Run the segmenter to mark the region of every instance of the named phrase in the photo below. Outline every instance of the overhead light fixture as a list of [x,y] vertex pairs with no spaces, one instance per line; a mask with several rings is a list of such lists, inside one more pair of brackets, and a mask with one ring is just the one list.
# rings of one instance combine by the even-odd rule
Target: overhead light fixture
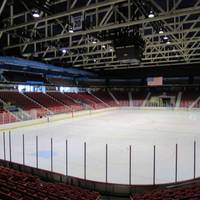
[[164,40],[168,40],[168,36],[164,36],[163,38]]
[[73,27],[71,26],[69,26],[69,33],[73,33],[74,31],[73,32]]
[[164,32],[162,28],[160,28],[159,33],[159,34],[163,34]]
[[64,54],[66,54],[68,51],[69,50],[65,47],[61,48],[60,47],[60,51]]
[[168,44],[172,43],[168,40],[167,43]]
[[109,50],[111,53],[113,50],[113,48],[111,46]]
[[151,18],[155,17],[154,12],[151,10],[149,13],[148,17]]
[[96,62],[96,59],[94,59],[94,62]]
[[67,51],[66,49],[62,49],[62,53],[64,54],[68,52]]
[[102,45],[102,48],[106,48],[106,46],[104,45]]
[[39,10],[37,9],[33,9],[32,12],[32,16],[35,18],[39,18],[40,16]]
[[98,42],[95,40],[93,40],[92,43],[95,44]]

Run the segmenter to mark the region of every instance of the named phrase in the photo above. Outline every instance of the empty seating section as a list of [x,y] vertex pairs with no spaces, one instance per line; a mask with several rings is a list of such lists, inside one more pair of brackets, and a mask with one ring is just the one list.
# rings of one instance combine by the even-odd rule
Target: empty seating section
[[[100,100],[91,94],[84,92],[80,92],[82,93],[64,93],[64,95],[65,95],[67,99],[72,101],[75,107],[74,102],[76,102],[76,106],[79,105],[81,105],[82,110],[83,108],[88,106],[94,109],[103,108],[103,107],[107,107],[107,105],[105,104]],[[63,95],[60,93],[59,93],[59,94]]]
[[129,106],[129,101],[128,92],[126,91],[112,91],[112,93],[119,103],[120,106]]
[[2,108],[0,108],[0,124],[5,124],[14,122],[18,121],[16,117],[7,111]]
[[88,102],[89,102],[90,105],[95,109],[106,107],[106,105],[101,101],[91,94],[85,92],[81,92],[83,93],[80,93],[80,96]]
[[200,100],[199,100],[194,104],[193,108],[200,108]]
[[142,106],[146,98],[148,93],[146,92],[132,92],[132,96],[133,106],[139,107]]
[[102,102],[98,100],[98,99],[94,97],[90,94],[85,92],[81,92],[83,93],[80,93],[80,97],[81,96],[85,99],[86,99],[91,102],[94,103],[98,103],[96,104],[101,103],[102,103]]
[[117,104],[107,91],[96,91],[98,92],[93,92],[93,94],[107,104],[111,106],[117,106]]
[[126,91],[112,91],[112,93],[119,103],[118,107],[119,106],[129,106],[129,101],[128,92]]
[[[197,91],[197,93],[186,91],[188,92],[183,92],[182,95],[180,106],[181,107],[186,107],[188,108],[200,95]],[[200,105],[198,101],[197,104],[194,105],[195,108],[200,108]]]
[[83,109],[81,105],[72,100],[71,98],[67,97],[68,96],[63,93],[59,92],[48,92],[47,94],[51,96],[57,100],[61,102],[67,106],[70,107],[68,108],[74,111],[82,110]]
[[88,107],[93,108],[94,106],[94,102],[93,102],[81,95],[81,93],[65,93],[65,95],[73,99],[81,104],[82,106],[87,108]]
[[147,192],[140,194],[132,194],[131,196],[131,200],[181,200],[179,199],[186,200],[199,200],[200,198],[200,185],[199,183],[197,184],[191,184],[187,186],[177,188],[169,189],[165,189],[155,190],[148,192]]
[[0,199],[5,200],[63,200],[97,200],[101,199],[99,193],[86,190],[76,187],[59,183],[51,183],[42,181],[38,178],[31,175],[7,168],[3,167],[0,167]]
[[24,93],[28,96],[33,99],[37,102],[43,106],[47,108],[54,113],[60,113],[69,111],[70,110],[66,108],[62,103],[57,101],[45,94],[40,92],[27,92],[29,93]]
[[36,103],[22,94],[18,92],[10,92],[2,91],[4,92],[0,92],[0,99],[2,99],[5,103],[9,104],[9,103],[18,107],[28,112],[34,112],[31,110],[36,110],[37,116],[38,117],[46,115],[47,111],[48,110],[46,110]]
[[[78,111],[86,109],[96,109],[105,108],[111,106],[132,106],[136,107],[147,106],[176,107],[176,101],[179,100],[180,102],[180,107],[189,108],[200,108],[200,93],[194,92],[184,91],[182,94],[182,99],[178,98],[178,92],[162,92],[158,91],[150,92],[148,97],[148,92],[144,91],[132,91],[131,94],[127,91],[111,91],[111,95],[108,91],[103,91],[99,90],[91,93],[86,92],[72,93],[70,92],[66,93],[62,93],[57,91],[44,93],[40,92],[27,92],[23,94],[15,91],[0,91],[0,100],[6,103],[7,108],[3,102],[2,104],[2,108],[5,108],[0,111],[0,124],[8,123],[17,121],[16,113],[9,108],[13,107],[20,111],[21,109],[27,112],[33,119],[43,117],[49,114],[60,113],[65,113],[74,111]],[[11,110],[9,112],[5,110]],[[132,95],[132,99],[130,95],[130,94]]]

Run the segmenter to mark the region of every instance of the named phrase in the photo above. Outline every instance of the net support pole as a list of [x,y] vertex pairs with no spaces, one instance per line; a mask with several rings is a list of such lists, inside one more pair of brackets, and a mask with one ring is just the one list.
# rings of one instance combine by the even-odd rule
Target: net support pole
[[175,182],[177,182],[178,168],[178,144],[176,144],[175,155]]
[[53,172],[53,138],[51,138],[51,172]]
[[36,136],[36,168],[38,168],[38,136]]
[[153,185],[155,185],[155,178],[156,174],[155,176],[156,168],[156,147],[154,144],[153,149]]
[[193,178],[196,178],[196,141],[194,141],[194,173]]
[[129,149],[129,185],[131,185],[132,181],[131,179],[132,175],[132,170],[131,172],[132,166],[132,148],[130,144]]
[[86,163],[87,161],[86,158],[87,160],[86,155],[86,142],[84,142],[84,178],[86,181]]
[[5,136],[5,132],[3,132],[3,148],[4,160],[6,160],[6,149]]
[[23,158],[23,165],[25,165],[25,142],[24,133],[22,136],[22,144]]
[[10,158],[10,162],[12,162],[12,148],[11,135],[11,131],[9,131],[9,148]]
[[68,176],[68,140],[66,140],[66,154],[65,152],[66,158],[65,157],[66,164],[66,176]]
[[105,165],[106,163],[105,170],[105,181],[107,184],[108,180],[108,144],[106,144],[106,161]]

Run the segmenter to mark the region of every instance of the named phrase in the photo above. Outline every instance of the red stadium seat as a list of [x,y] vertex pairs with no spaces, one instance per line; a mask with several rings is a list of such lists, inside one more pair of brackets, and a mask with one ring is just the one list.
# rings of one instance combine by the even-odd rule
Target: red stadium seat
[[99,200],[100,196],[98,192],[93,192],[79,188],[68,185],[57,183],[50,183],[41,181],[39,178],[31,176],[31,175],[13,170],[8,168],[0,167],[0,199],[11,200],[33,200],[31,199],[38,200],[93,200]]
[[132,194],[131,196],[131,200],[151,199],[152,200],[177,200],[184,199],[182,200],[196,199],[200,199],[200,183],[194,183],[192,184],[190,183],[186,184],[186,185],[168,189],[169,188],[163,189],[153,190],[153,191],[141,193],[142,194]]
[[32,98],[32,99],[40,104],[44,107],[45,107],[54,113],[58,113],[69,112],[69,108],[68,110],[61,102],[57,101],[49,96],[43,93],[39,92],[28,92],[26,93],[25,93],[28,97]]

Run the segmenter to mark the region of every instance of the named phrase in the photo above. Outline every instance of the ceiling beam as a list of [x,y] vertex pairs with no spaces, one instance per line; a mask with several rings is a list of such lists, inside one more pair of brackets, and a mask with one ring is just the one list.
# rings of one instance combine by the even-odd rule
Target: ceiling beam
[[7,2],[7,0],[3,0],[3,1],[0,7],[0,15],[1,15],[4,9]]
[[[60,35],[61,34],[51,37],[49,37],[31,41],[27,42],[20,43],[15,45],[11,45],[4,48],[5,49],[20,47],[26,44],[31,45],[31,44],[44,42],[61,39],[64,38],[75,36],[85,35],[97,32],[119,28],[125,27],[147,23],[157,21],[164,19],[169,19],[174,17],[183,16],[191,14],[199,14],[200,12],[200,6],[196,6],[198,7],[194,7],[177,10],[172,12],[173,13],[162,14],[156,17],[152,18],[147,18],[134,21],[127,22],[118,24],[115,24],[107,26],[96,27],[93,29],[71,33],[67,33]],[[17,28],[26,26],[27,25],[19,26],[21,25],[14,27],[7,28],[9,29],[4,29],[0,30],[0,32],[4,32],[11,29],[12,30]]]

